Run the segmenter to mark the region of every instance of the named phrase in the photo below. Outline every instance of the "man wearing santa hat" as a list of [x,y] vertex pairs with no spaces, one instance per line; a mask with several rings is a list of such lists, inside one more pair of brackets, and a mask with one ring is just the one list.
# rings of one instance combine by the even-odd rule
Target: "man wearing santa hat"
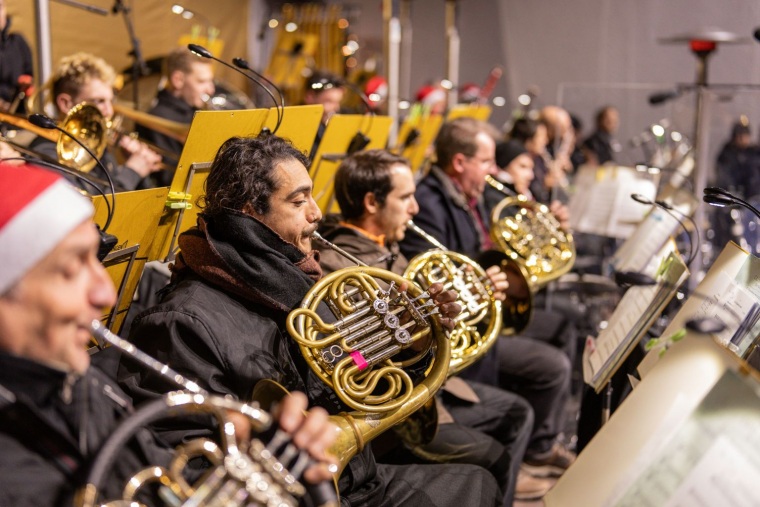
[[[96,256],[100,239],[92,219],[93,205],[56,174],[33,168],[2,165],[0,169],[0,188],[8,190],[0,202],[0,449],[0,505],[17,506],[44,505],[71,505],[74,492],[81,486],[92,459],[120,421],[132,411],[130,400],[110,377],[96,367],[90,367],[90,356],[87,351],[92,321],[100,318],[103,309],[115,303],[116,295],[112,282]],[[284,403],[279,424],[287,430],[297,430],[295,438],[318,459],[325,459],[323,450],[334,438],[325,413],[311,411],[304,417],[306,398],[300,394]],[[114,466],[114,475],[104,486],[103,495],[113,498],[120,495],[124,479],[147,465],[164,464],[169,453],[144,428],[138,437],[122,450]],[[310,478],[323,481],[329,476],[326,466],[313,467]]]

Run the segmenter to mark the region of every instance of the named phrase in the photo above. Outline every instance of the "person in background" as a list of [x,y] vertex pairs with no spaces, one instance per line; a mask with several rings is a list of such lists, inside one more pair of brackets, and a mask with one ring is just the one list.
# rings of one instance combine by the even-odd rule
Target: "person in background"
[[[559,475],[574,462],[575,456],[558,441],[565,422],[565,403],[569,394],[572,367],[568,356],[547,342],[573,343],[576,335],[563,316],[553,312],[536,312],[530,326],[519,336],[501,337],[499,341],[479,363],[465,370],[461,376],[466,379],[489,383],[519,395],[531,403],[535,416],[534,430],[526,452],[524,466],[538,476]],[[496,174],[495,139],[501,135],[489,124],[470,118],[458,118],[443,125],[435,141],[437,164],[417,185],[415,196],[420,208],[415,222],[449,249],[466,255],[476,260],[493,247],[489,234],[490,222],[481,198],[486,185],[485,176]],[[408,258],[430,249],[429,243],[415,235],[407,234],[400,243],[402,253]]]
[[12,18],[7,13],[7,0],[0,0],[0,112],[5,112],[13,114],[22,114],[26,112],[24,99],[31,89],[33,74],[33,62],[30,48],[24,37],[20,34],[10,32]]
[[[157,94],[155,105],[147,112],[151,115],[183,124],[190,124],[196,111],[203,109],[208,99],[215,91],[212,61],[199,57],[183,46],[174,50],[167,56],[165,66],[166,86]],[[151,178],[156,186],[169,186],[174,175],[175,167],[182,150],[184,143],[174,138],[138,124],[136,130],[140,138],[151,143],[167,153],[175,155],[174,157],[164,157],[164,163],[171,166],[163,170],[152,174]]]
[[582,146],[588,163],[595,165],[601,165],[610,162],[615,162],[615,156],[621,149],[620,144],[614,137],[619,127],[619,112],[614,106],[605,106],[596,113],[595,122],[595,131],[584,141]]
[[[115,75],[113,68],[102,59],[91,54],[80,52],[62,59],[51,79],[51,98],[61,120],[77,105],[84,102],[96,107],[107,122],[114,116],[113,101],[114,95],[113,86]],[[107,148],[100,161],[110,173],[117,190],[135,190],[144,178],[161,169],[161,159],[159,155],[140,142],[128,136],[121,136],[118,141],[118,148],[122,150],[125,160],[123,164],[119,164],[114,153]],[[30,149],[54,160],[58,159],[55,143],[37,136],[30,145]],[[107,179],[100,165],[95,165],[89,174],[103,181]],[[66,178],[74,185],[92,193],[92,188],[84,186],[80,180],[67,176]],[[108,191],[108,185],[103,185],[102,191]]]
[[343,79],[333,73],[325,71],[316,71],[306,80],[305,87],[304,104],[309,105],[313,105],[318,104],[324,107],[322,119],[309,158],[312,160],[320,144],[327,124],[332,116],[340,111],[341,106],[345,93],[345,85]]

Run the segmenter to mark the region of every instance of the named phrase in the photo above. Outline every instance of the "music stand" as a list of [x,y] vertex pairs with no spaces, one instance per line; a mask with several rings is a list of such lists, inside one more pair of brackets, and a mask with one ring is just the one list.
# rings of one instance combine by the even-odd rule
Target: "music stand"
[[487,105],[477,104],[458,104],[449,110],[446,116],[446,122],[463,117],[469,117],[483,121],[488,121],[492,111],[491,107]]
[[443,116],[438,114],[433,115],[415,114],[410,114],[405,119],[401,126],[398,136],[399,143],[393,151],[400,154],[408,160],[413,173],[416,173],[422,170],[426,161],[429,157],[429,149],[433,144],[436,137],[443,123]]
[[[167,197],[168,189],[164,187],[154,189],[117,193],[114,197],[117,205],[108,232],[118,237],[118,243],[103,261],[105,267],[117,290],[117,299],[114,306],[106,310],[101,320],[111,331],[118,334],[120,332],[148,257],[148,253],[157,228],[160,215]],[[94,222],[105,223],[107,216],[107,208],[103,196],[91,197],[95,208]],[[98,343],[98,349],[106,344]]]
[[370,139],[364,150],[385,148],[389,136],[392,119],[387,116],[343,115],[334,115],[328,123],[316,154],[312,162],[310,173],[313,183],[313,189],[314,198],[323,212],[337,211],[334,201],[333,182],[335,174],[341,161],[348,155],[349,146],[357,133],[362,133]]
[[[276,133],[277,136],[288,140],[300,151],[308,155],[311,151],[322,118],[324,107],[320,104],[316,105],[290,106],[284,108],[281,123]],[[271,108],[263,127],[273,132],[277,124],[277,108]]]
[[196,113],[191,124],[186,143],[183,149],[157,229],[148,260],[156,260],[169,261],[173,260],[177,250],[177,239],[180,234],[196,224],[198,212],[197,198],[205,193],[205,182],[212,162],[220,146],[228,139],[235,136],[255,136],[259,134],[269,113],[269,109],[255,109],[234,111],[200,111]]

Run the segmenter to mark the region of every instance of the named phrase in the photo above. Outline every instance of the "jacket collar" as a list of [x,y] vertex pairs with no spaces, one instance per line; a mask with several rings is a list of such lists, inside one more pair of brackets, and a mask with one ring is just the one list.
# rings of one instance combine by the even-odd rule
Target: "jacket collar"
[[[79,377],[61,370],[16,355],[0,352],[0,385],[15,396],[20,395],[30,400],[37,405],[43,405],[54,397],[60,396],[66,386],[69,386]],[[14,400],[2,400],[6,402]]]

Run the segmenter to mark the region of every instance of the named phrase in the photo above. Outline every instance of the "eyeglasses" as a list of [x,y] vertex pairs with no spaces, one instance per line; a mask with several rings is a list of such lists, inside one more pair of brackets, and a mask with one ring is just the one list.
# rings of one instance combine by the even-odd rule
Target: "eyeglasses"
[[472,156],[467,156],[468,159],[477,161],[479,164],[488,166],[489,167],[493,165],[495,165],[495,159],[493,158],[483,159],[474,155]]

